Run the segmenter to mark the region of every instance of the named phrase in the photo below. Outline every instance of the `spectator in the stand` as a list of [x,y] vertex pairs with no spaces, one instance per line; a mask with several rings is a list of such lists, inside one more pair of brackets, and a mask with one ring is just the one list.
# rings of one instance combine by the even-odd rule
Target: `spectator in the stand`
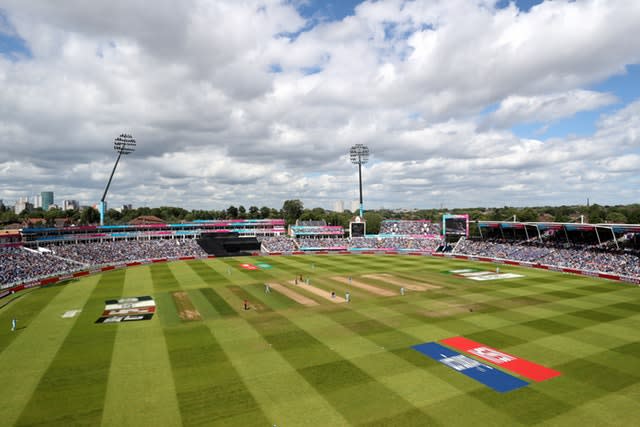
[[637,254],[629,253],[586,246],[564,244],[555,244],[551,242],[505,242],[466,240],[457,245],[456,253],[528,262],[587,271],[609,273],[623,276],[640,277],[640,259]]
[[48,253],[41,253],[18,247],[9,247],[5,248],[0,248],[0,284],[5,285],[22,282],[23,281],[37,279],[59,273],[65,273],[79,270],[85,267],[83,264],[54,256]]
[[350,239],[350,248],[367,249],[405,250],[410,250],[432,252],[441,244],[440,240],[436,238],[394,237],[359,237]]
[[380,229],[380,234],[384,235],[389,234],[409,236],[410,235],[440,235],[440,225],[427,220],[385,220],[381,222]]
[[161,240],[138,240],[132,241],[122,240],[68,244],[46,247],[47,251],[43,252],[21,248],[0,248],[0,284],[5,285],[43,278],[49,276],[68,273],[84,269],[91,266],[161,258],[174,258],[186,256],[205,256],[206,254],[193,239],[180,240],[176,239],[163,239]]
[[348,240],[344,238],[298,238],[298,244],[301,250],[310,249],[326,249],[343,250],[347,249],[348,245]]
[[296,240],[286,236],[270,236],[268,237],[259,237],[258,239],[262,244],[262,249],[267,252],[292,252],[300,250],[296,245]]
[[174,258],[188,256],[205,256],[206,254],[195,239],[158,239],[154,240],[139,240],[129,241],[123,240],[96,242],[91,244],[83,243],[55,246],[50,248],[56,255],[89,265],[95,265],[163,258]]

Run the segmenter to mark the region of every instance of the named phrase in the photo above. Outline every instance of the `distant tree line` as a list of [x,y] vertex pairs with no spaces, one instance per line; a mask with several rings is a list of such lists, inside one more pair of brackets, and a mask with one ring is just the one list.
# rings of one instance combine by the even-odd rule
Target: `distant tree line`
[[[382,209],[367,211],[364,216],[367,223],[367,233],[375,234],[379,232],[381,221],[385,219],[399,219],[410,220],[427,219],[435,222],[441,220],[443,214],[470,214],[470,221],[509,221],[516,220],[522,222],[578,222],[583,218],[584,222],[599,223],[640,224],[640,204],[608,206],[595,204],[588,206],[584,205],[562,206],[485,208],[435,209],[424,209],[405,211]],[[294,224],[296,220],[323,220],[330,225],[341,225],[347,229],[349,223],[357,213],[348,211],[340,213],[318,208],[305,208],[300,200],[285,200],[281,209],[251,206],[247,209],[242,205],[232,205],[222,210],[188,210],[178,207],[163,206],[155,208],[143,207],[118,211],[111,209],[106,213],[105,222],[109,224],[125,224],[140,216],[155,216],[169,223],[198,220],[225,219],[269,219],[284,218],[288,224]],[[70,223],[80,225],[97,223],[99,219],[98,211],[90,207],[79,211],[48,210],[36,209],[15,214],[9,207],[0,207],[0,224],[24,223],[28,218],[43,218],[45,223],[37,226],[53,226],[56,219],[67,218]]]

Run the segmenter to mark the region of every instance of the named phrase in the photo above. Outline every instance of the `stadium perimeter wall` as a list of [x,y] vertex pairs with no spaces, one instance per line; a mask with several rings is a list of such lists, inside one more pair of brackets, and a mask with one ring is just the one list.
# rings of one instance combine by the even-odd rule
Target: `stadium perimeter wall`
[[[640,285],[640,277],[621,276],[607,273],[554,266],[528,262],[496,258],[451,254],[424,252],[378,251],[322,251],[306,252],[302,251],[288,252],[272,252],[265,255],[270,256],[326,255],[331,254],[349,255],[356,254],[398,255],[415,256],[431,256],[435,257],[509,265],[540,269],[564,273],[604,279]],[[216,258],[214,255],[201,257],[189,256],[185,257],[165,258],[144,260],[101,266],[62,275],[57,275],[23,283],[0,290],[0,299],[22,290],[50,285],[69,280],[99,273],[141,265],[188,260]],[[254,253],[251,256],[263,256],[266,254]]]

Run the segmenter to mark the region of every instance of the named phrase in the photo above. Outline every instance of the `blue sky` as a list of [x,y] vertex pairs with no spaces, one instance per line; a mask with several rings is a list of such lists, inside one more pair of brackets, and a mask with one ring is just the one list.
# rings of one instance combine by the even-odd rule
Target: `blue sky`
[[[596,131],[596,124],[601,115],[610,113],[639,98],[640,98],[640,65],[628,65],[625,73],[621,73],[610,77],[605,80],[589,86],[588,89],[596,91],[612,93],[618,98],[620,102],[590,111],[579,112],[569,117],[546,122],[534,122],[513,126],[512,131],[521,138],[547,139],[589,135]],[[339,21],[348,16],[353,16],[355,9],[362,1],[358,0],[328,1],[312,1],[301,2],[298,7],[298,11],[305,17],[316,23],[331,21]],[[504,8],[513,3],[523,13],[529,12],[532,7],[541,4],[544,0],[499,0],[495,3],[497,8]],[[315,66],[304,69],[305,74],[312,74],[318,72],[320,68]],[[498,105],[494,105],[484,111],[485,114],[495,109]]]
[[522,138],[539,138],[543,139],[567,137],[572,135],[583,136],[592,134],[596,131],[598,119],[603,115],[610,114],[634,101],[640,99],[640,65],[635,64],[627,67],[625,73],[616,75],[588,87],[591,90],[610,93],[617,97],[619,102],[590,111],[579,112],[570,117],[546,123],[536,122],[514,126],[513,131]]
[[[280,207],[285,199],[300,198],[306,206],[331,208],[336,201],[350,202],[358,197],[357,172],[346,156],[352,144],[369,145],[372,160],[363,168],[365,206],[403,208],[552,205],[582,203],[587,197],[599,204],[633,203],[640,201],[640,178],[635,167],[640,161],[640,47],[629,36],[640,33],[640,2],[587,0],[532,1],[446,0],[311,1],[299,0],[192,0],[149,8],[147,0],[95,0],[79,4],[4,0],[0,16],[0,198],[7,203],[51,189],[58,199],[75,199],[86,205],[99,200],[113,162],[112,139],[122,132],[134,134],[140,148],[120,163],[108,201],[137,206],[181,205],[188,208],[227,208],[230,204]],[[103,19],[117,6],[120,19]]]
[[[302,16],[309,18],[316,18],[321,17],[325,19],[333,21],[340,20],[347,16],[354,15],[354,10],[356,6],[363,2],[360,0],[341,0],[335,1],[312,0],[300,2],[298,8]],[[535,5],[542,3],[542,0],[515,0],[515,4],[520,10],[525,12],[530,10]],[[506,7],[514,0],[498,0],[496,4],[498,8]],[[299,4],[295,0],[292,4]]]
[[4,11],[0,8],[0,54],[7,58],[14,60],[30,56],[30,51],[25,41],[16,33],[11,22]]

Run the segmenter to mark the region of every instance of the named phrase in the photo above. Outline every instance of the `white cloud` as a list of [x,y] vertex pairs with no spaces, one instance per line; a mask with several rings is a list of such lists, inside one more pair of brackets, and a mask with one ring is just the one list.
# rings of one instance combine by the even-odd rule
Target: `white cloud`
[[557,121],[564,118],[570,117],[579,112],[584,111],[596,110],[600,108],[617,102],[617,98],[611,94],[578,89],[566,92],[534,96],[526,96],[512,95],[503,100],[497,110],[488,117],[488,124],[500,127],[508,127],[522,123],[545,123]]
[[[6,201],[53,186],[60,198],[80,198],[84,204],[98,200],[115,157],[110,140],[123,131],[134,133],[139,150],[122,161],[108,199],[116,204],[182,205],[189,208],[209,208],[251,203],[280,207],[284,199],[301,198],[307,206],[331,207],[335,199],[357,199],[357,176],[346,155],[351,144],[368,143],[373,157],[364,170],[366,206],[450,206],[571,203],[583,190],[611,201],[637,201],[639,194],[633,173],[624,166],[636,160],[640,138],[640,103],[636,101],[599,120],[594,135],[544,141],[517,138],[508,126],[529,121],[545,123],[617,102],[613,94],[593,92],[589,86],[640,62],[640,47],[629,35],[640,31],[640,2],[594,0],[545,2],[523,14],[513,6],[495,10],[492,1],[450,0],[408,2],[393,0],[361,3],[352,15],[338,22],[322,21],[313,26],[296,12],[294,3],[276,0],[155,2],[152,9],[143,1],[50,2],[7,0],[2,5],[10,23],[34,54],[31,59],[0,58],[0,197]],[[493,105],[500,106],[482,123],[477,117]],[[302,32],[293,38],[282,34]]]

